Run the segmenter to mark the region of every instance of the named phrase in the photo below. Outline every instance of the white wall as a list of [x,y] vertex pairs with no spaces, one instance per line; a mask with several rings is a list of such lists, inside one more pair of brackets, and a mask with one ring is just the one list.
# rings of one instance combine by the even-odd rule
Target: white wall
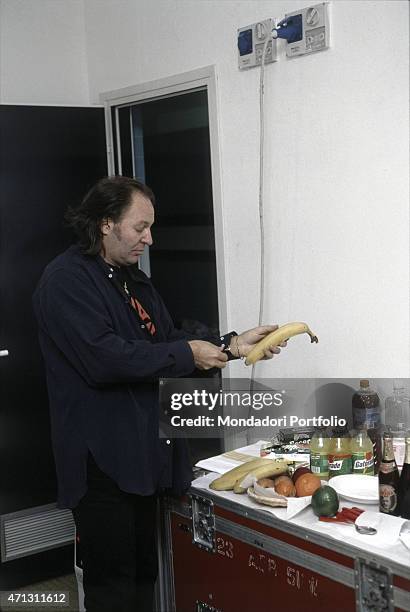
[[[320,344],[311,347],[306,337],[294,339],[276,362],[257,366],[260,376],[409,377],[409,214],[408,191],[408,4],[403,1],[334,1],[331,5],[332,50],[288,61],[280,44],[279,62],[266,68],[266,231],[267,237],[265,322],[282,322],[305,319],[319,336]],[[96,103],[101,92],[215,64],[219,76],[218,87],[223,200],[228,301],[230,326],[240,330],[254,325],[258,315],[258,69],[240,73],[237,68],[235,29],[266,17],[279,17],[309,3],[301,1],[228,1],[174,0],[150,2],[85,0],[85,11],[91,99]],[[244,374],[244,365],[229,366],[233,374]]]
[[[320,338],[319,345],[311,346],[306,337],[293,339],[279,358],[257,367],[259,376],[356,377],[409,377],[409,226],[408,177],[408,4],[403,0],[352,1],[334,0],[331,4],[331,50],[287,61],[282,40],[277,63],[266,68],[266,181],[265,200],[267,245],[265,322],[307,321]],[[99,93],[215,64],[218,75],[218,93],[222,182],[229,326],[239,330],[255,325],[258,313],[258,70],[238,72],[236,54],[236,29],[260,19],[283,16],[286,11],[309,5],[308,1],[210,0],[84,0],[86,54],[81,21],[81,2],[74,0],[1,0],[3,18],[1,67],[4,74],[1,101],[81,103],[87,99],[87,72],[91,103],[99,103]],[[232,375],[250,374],[241,363],[229,365]]]
[[4,104],[50,104],[85,105],[89,104],[88,82],[85,42],[83,0],[0,0],[0,102]]

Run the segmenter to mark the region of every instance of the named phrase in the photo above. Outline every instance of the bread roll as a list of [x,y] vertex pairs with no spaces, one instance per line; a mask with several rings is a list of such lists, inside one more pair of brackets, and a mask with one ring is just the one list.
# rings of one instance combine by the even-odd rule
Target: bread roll
[[274,479],[275,485],[276,486],[280,482],[284,480],[287,482],[290,478],[287,474],[282,474]]
[[281,477],[276,479],[275,484],[275,490],[279,495],[283,495],[287,497],[294,497],[296,494],[296,490],[291,478],[287,477]]

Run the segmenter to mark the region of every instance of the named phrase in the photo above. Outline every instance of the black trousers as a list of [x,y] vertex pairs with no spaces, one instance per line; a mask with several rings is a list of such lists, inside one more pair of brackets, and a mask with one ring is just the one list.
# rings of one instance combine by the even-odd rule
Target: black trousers
[[87,612],[152,612],[153,604],[154,585],[157,575],[157,560],[155,544],[155,533],[157,496],[141,496],[124,492],[107,476],[98,468],[90,453],[87,470],[88,491],[73,511],[72,510],[80,542],[80,553],[83,566],[83,581],[85,597],[85,605]]

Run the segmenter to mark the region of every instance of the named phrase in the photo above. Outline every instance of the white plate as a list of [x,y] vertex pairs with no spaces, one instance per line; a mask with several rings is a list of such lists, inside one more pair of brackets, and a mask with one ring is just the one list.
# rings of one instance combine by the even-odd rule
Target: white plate
[[354,502],[365,503],[379,503],[378,477],[376,476],[361,475],[355,474],[348,474],[346,475],[339,475],[328,480],[328,485],[334,488],[339,495],[344,498]]

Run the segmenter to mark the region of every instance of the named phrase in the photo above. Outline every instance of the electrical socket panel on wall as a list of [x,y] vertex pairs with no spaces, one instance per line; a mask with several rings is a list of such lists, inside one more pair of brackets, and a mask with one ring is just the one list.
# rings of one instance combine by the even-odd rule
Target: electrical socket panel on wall
[[267,46],[265,57],[265,64],[273,62],[277,60],[276,51],[276,40],[272,40],[272,30],[275,24],[273,19],[267,19],[238,29],[237,41],[238,53],[238,66],[241,70],[261,65],[264,45],[267,37],[271,38],[270,39]]
[[300,40],[286,44],[286,56],[291,57],[306,54],[327,49],[329,45],[330,30],[328,12],[328,3],[326,2],[320,4],[308,7],[289,13],[285,13],[285,18],[301,15],[302,19],[302,36]]

